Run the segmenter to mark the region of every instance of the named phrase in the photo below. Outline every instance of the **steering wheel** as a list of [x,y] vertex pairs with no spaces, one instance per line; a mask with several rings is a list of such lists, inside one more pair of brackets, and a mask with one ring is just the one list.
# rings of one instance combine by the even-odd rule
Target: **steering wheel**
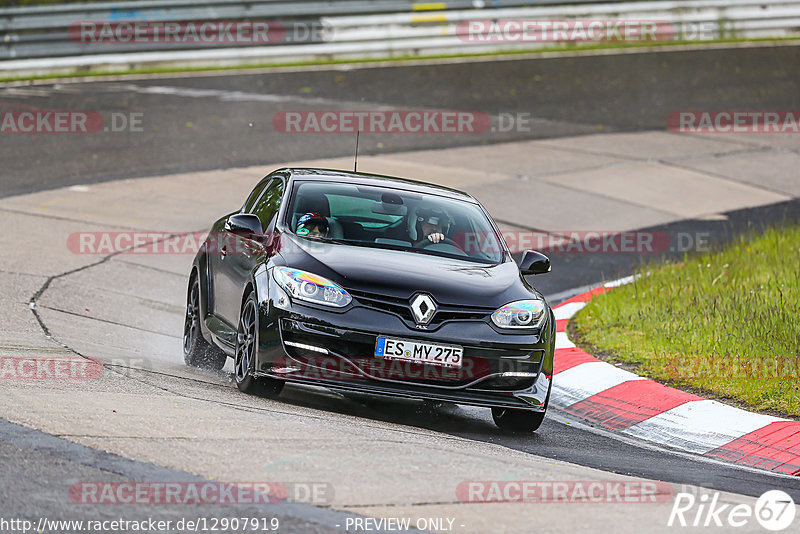
[[427,248],[433,245],[445,244],[453,247],[457,249],[466,255],[467,254],[465,250],[453,240],[445,237],[445,238],[436,243],[427,239],[427,237],[420,245],[419,243],[418,248]]

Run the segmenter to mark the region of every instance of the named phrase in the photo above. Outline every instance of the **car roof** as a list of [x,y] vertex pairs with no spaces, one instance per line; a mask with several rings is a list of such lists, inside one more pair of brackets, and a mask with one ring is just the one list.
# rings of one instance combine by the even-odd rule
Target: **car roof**
[[393,188],[420,193],[431,194],[477,203],[476,199],[467,193],[451,188],[405,178],[360,172],[352,172],[334,169],[310,168],[285,168],[278,171],[289,172],[293,180],[305,180],[364,185]]

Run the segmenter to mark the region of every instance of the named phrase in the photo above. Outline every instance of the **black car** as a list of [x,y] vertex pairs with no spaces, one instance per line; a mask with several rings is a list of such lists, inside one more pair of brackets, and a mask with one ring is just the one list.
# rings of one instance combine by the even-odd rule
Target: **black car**
[[222,370],[228,356],[234,357],[235,381],[240,390],[273,397],[279,394],[285,382],[310,383],[338,390],[491,407],[495,423],[505,430],[534,431],[542,423],[550,396],[555,340],[555,319],[543,296],[521,275],[549,272],[550,260],[535,251],[525,251],[519,268],[486,210],[472,196],[456,190],[400,178],[324,169],[281,168],[261,180],[240,209],[217,221],[194,260],[190,276],[183,344],[186,363]]

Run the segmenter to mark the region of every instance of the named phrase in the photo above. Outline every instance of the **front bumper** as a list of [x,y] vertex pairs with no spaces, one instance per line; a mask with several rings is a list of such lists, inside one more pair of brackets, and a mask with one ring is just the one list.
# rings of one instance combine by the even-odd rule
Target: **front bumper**
[[[344,311],[323,309],[284,300],[279,308],[269,300],[261,304],[261,336],[257,375],[268,376],[295,383],[310,383],[335,389],[395,397],[427,399],[479,406],[516,408],[544,412],[552,378],[555,331],[552,313],[539,333],[501,333],[482,320],[457,320],[445,322],[432,331],[410,329],[406,321],[394,314],[356,305]],[[461,345],[464,351],[462,368],[456,369],[385,359],[373,355],[378,335],[431,343]]]

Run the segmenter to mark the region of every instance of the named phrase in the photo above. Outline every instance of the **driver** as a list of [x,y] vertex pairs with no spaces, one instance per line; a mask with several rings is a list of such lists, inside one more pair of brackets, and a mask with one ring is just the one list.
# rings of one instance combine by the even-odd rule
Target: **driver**
[[419,246],[427,242],[438,243],[446,239],[446,234],[449,230],[450,224],[450,219],[445,210],[437,206],[426,205],[417,209],[417,218],[416,222],[417,240],[414,245]]
[[301,216],[298,220],[297,225],[296,234],[300,236],[316,238],[323,238],[328,236],[329,226],[328,220],[320,214],[315,212],[310,212]]

